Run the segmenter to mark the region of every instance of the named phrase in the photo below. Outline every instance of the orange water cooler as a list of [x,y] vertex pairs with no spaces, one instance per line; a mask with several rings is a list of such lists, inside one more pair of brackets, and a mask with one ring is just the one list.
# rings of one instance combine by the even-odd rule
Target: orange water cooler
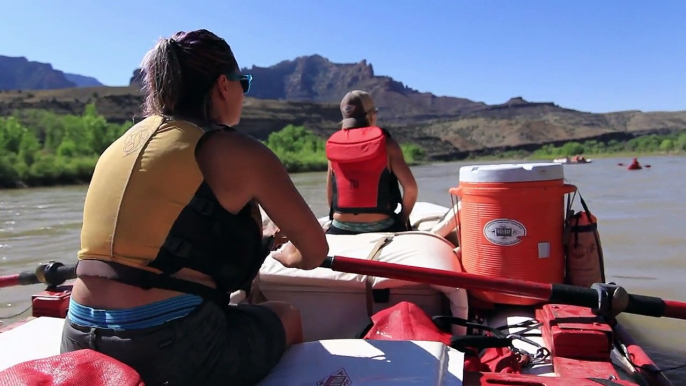
[[[562,243],[564,222],[564,194],[576,191],[576,186],[564,183],[563,165],[554,163],[532,163],[526,164],[485,165],[460,167],[459,186],[450,189],[450,193],[457,196],[461,202],[459,214],[462,263],[466,272],[483,275],[549,283],[562,283],[564,279],[564,252]],[[471,291],[472,297],[499,304],[530,305],[541,302],[536,300],[491,292]]]

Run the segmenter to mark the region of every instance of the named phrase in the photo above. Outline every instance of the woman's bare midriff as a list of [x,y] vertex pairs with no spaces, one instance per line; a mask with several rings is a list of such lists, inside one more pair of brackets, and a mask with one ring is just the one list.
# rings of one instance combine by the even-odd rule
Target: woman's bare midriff
[[[153,288],[148,290],[100,277],[82,276],[74,281],[71,297],[74,301],[82,305],[98,309],[122,309],[140,306],[175,297],[184,294],[179,292]],[[183,269],[173,276],[179,278],[194,281],[210,287],[215,288],[213,281],[208,276],[187,269]]]
[[339,213],[335,212],[333,216],[335,220],[343,222],[352,222],[365,223],[376,222],[388,219],[390,217],[386,214],[370,213],[355,214],[343,213]]

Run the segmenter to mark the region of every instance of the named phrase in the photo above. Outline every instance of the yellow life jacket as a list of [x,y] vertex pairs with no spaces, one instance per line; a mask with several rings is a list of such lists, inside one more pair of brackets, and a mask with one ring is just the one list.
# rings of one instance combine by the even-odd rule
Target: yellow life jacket
[[[257,206],[251,201],[235,216],[223,208],[204,179],[195,158],[196,147],[209,133],[224,130],[234,130],[226,126],[202,127],[189,122],[153,116],[139,122],[108,147],[98,161],[85,200],[77,274],[106,277],[144,288],[161,288],[195,294],[224,302],[227,293],[243,288],[253,280],[268,252],[262,245],[261,217]],[[192,282],[168,277],[183,268],[189,268],[208,275],[216,282],[217,290]]]

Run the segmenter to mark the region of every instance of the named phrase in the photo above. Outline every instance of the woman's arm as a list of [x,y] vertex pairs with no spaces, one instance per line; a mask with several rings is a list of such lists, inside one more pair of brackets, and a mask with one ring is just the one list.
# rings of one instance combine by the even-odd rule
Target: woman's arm
[[331,207],[333,204],[333,193],[332,176],[333,178],[332,172],[331,163],[332,162],[328,161],[327,178],[326,186],[327,192],[327,202]]
[[207,182],[224,208],[235,214],[251,199],[255,199],[283,233],[287,234],[290,240],[300,253],[283,254],[280,260],[286,266],[303,269],[312,269],[318,267],[328,254],[328,246],[323,229],[309,207],[292,182],[284,166],[272,151],[261,143],[243,134],[235,132],[219,132],[209,137],[198,151],[196,157]]
[[410,215],[417,200],[418,194],[418,189],[417,184],[412,172],[406,162],[401,149],[397,142],[393,138],[388,138],[387,143],[387,151],[389,155],[391,163],[391,169],[398,179],[403,189],[402,206],[401,216],[403,221],[408,220]]

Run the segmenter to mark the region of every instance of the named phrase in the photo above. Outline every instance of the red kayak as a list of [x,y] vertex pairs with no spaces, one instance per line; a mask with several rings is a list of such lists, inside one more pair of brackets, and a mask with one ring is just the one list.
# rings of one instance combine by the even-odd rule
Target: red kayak
[[640,170],[643,168],[639,162],[638,163],[637,158],[634,158],[632,162],[627,168],[629,170]]

